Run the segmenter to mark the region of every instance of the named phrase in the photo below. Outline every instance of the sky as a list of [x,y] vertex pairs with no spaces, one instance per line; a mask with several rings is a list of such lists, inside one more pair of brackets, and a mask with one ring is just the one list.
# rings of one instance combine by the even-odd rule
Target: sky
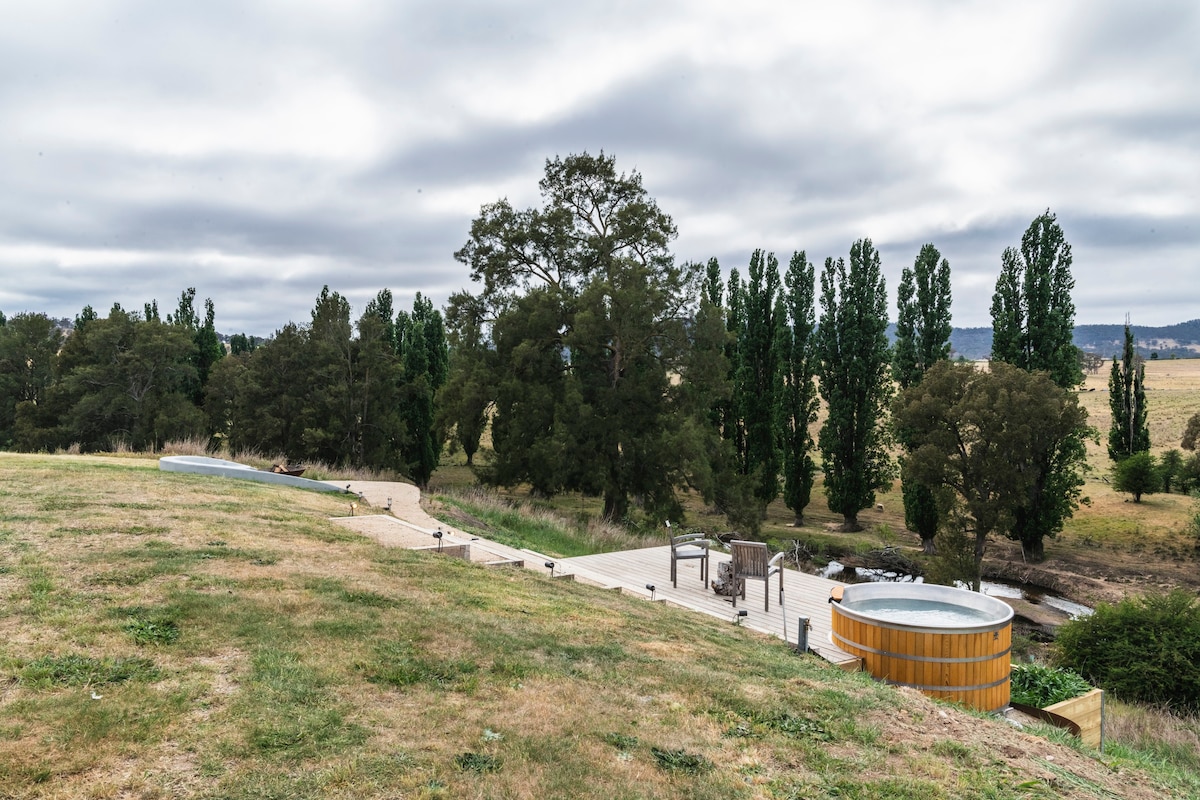
[[506,197],[517,208],[540,205],[537,185],[548,158],[584,152],[615,155],[618,170],[640,172],[646,189],[676,222],[675,256],[745,270],[754,248],[775,252],[783,265],[797,249],[819,264],[866,236],[879,248],[894,318],[896,285],[924,242],[932,242],[951,263],[955,326],[990,326],[989,309],[1002,254],[1039,214],[1051,209],[1072,246],[1077,324],[1167,325],[1200,317],[1200,3],[1180,2],[907,0],[598,2],[339,0],[41,0],[0,0],[0,312],[73,317],[87,304],[104,315],[115,301],[132,311],[155,299],[166,314],[187,286],[214,302],[218,331],[268,336],[291,320],[305,325],[323,285],[350,299],[355,317],[380,289],[389,288],[404,309],[419,291],[441,308],[455,290],[474,291],[467,268],[453,259],[483,205]]

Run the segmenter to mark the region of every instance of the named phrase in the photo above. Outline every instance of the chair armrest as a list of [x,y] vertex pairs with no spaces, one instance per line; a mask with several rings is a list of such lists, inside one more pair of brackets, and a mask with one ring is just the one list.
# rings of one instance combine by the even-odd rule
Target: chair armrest
[[768,563],[768,567],[779,567],[779,563],[784,557],[785,553],[781,552],[775,555],[770,559]]

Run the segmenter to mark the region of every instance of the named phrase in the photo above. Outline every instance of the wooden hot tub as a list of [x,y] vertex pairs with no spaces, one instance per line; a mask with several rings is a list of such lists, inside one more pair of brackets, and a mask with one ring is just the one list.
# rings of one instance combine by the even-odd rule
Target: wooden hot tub
[[873,583],[845,586],[841,600],[831,602],[833,645],[862,659],[865,667],[873,676],[892,684],[912,687],[934,697],[960,703],[985,712],[1000,711],[1009,704],[1012,609],[1002,601],[977,593],[943,586],[907,583]]

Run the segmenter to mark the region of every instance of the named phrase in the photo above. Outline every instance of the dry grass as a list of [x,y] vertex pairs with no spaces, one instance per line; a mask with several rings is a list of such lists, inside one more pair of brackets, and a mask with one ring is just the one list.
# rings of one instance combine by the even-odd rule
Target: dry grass
[[[326,518],[343,510],[339,498],[284,488],[158,471],[154,460],[3,455],[0,461],[0,786],[5,797],[441,798],[476,797],[732,798],[1087,797],[1044,769],[1046,755],[1075,780],[1137,798],[1184,794],[1191,784],[1162,784],[1138,768],[1120,775],[1081,753],[849,675],[724,622],[523,571],[497,571],[424,553],[389,550],[333,526]],[[46,659],[78,677],[31,683],[32,666]],[[143,664],[133,677],[114,682],[109,667],[119,663]],[[134,638],[175,626],[176,638]]]

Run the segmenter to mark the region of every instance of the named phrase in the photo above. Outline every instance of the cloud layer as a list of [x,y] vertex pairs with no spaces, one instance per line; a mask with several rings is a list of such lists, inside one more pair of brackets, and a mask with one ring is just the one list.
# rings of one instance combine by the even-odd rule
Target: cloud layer
[[188,285],[215,302],[219,330],[267,335],[289,320],[304,322],[323,284],[347,296],[358,310],[384,286],[405,306],[419,290],[439,304],[470,280],[453,258],[482,204],[507,196],[518,207],[538,203],[537,184],[546,158],[587,150],[615,154],[620,169],[635,170],[678,226],[677,257],[743,268],[756,246],[787,256],[801,248],[815,261],[847,254],[853,239],[870,236],[881,251],[890,290],[925,241],[935,243],[952,264],[957,326],[984,326],[1001,254],[1045,208],[1055,211],[1074,249],[1078,323],[1168,324],[1200,316],[1195,295],[1182,287],[1200,284],[1200,9],[1186,0],[1135,7],[1121,2],[1011,3],[857,0],[840,4],[683,2],[646,4],[513,2],[431,3],[272,1],[191,4],[73,1],[8,9],[0,41],[0,310],[72,316],[88,303],[103,313],[113,301],[133,309],[154,298],[167,309]]

